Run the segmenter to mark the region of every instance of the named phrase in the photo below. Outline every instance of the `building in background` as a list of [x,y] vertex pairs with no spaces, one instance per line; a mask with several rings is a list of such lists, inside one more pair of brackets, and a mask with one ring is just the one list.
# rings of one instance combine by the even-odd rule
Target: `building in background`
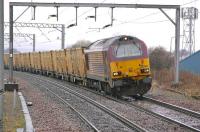
[[200,50],[196,52],[190,56],[189,56],[181,61],[180,64],[180,70],[183,71],[187,71],[195,74],[199,74],[200,76]]

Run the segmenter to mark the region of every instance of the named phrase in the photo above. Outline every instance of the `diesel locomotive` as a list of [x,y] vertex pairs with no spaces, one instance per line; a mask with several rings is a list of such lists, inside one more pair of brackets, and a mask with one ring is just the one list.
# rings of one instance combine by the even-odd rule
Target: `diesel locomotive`
[[101,83],[99,87],[104,91],[108,93],[124,95],[139,95],[141,96],[147,92],[151,87],[152,78],[151,77],[149,60],[147,52],[147,48],[144,42],[135,37],[128,36],[120,36],[99,40],[91,44],[85,51],[86,56],[87,60],[87,77],[90,83],[94,81],[98,84],[96,81],[98,80],[100,84]]

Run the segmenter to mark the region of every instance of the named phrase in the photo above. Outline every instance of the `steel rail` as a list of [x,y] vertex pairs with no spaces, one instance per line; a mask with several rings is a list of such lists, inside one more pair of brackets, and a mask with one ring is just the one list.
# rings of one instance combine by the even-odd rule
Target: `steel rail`
[[[128,103],[128,102],[117,99],[110,96],[105,95],[106,98],[113,100],[117,102],[122,103],[129,106],[134,108],[140,111],[142,111],[155,117],[163,120],[170,123],[173,123],[180,126],[188,129],[192,131],[199,132],[200,132],[200,130],[191,126],[185,124],[176,120],[174,120],[166,116],[153,112],[140,106],[130,103]],[[88,91],[101,95],[103,94],[93,91],[95,90],[90,90],[82,86],[81,88],[83,88]],[[61,85],[63,87],[67,87],[65,86],[64,86],[60,84],[59,84],[56,82],[51,80],[50,82],[60,86]],[[73,84],[72,83],[73,87],[77,87]],[[70,84],[71,86],[71,83]]]
[[81,95],[81,94],[75,91],[70,89],[66,86],[61,85],[54,81],[49,81],[51,80],[44,79],[28,74],[26,75],[28,75],[35,79],[36,79],[44,84],[46,81],[46,84],[50,85],[50,84],[59,89],[60,89],[64,90],[68,92],[85,100],[91,104],[97,107],[103,111],[107,113],[116,119],[123,123],[123,124],[131,129],[135,130],[139,132],[147,132],[147,130],[134,123],[126,118],[111,110],[105,106],[93,100],[88,97],[84,96],[86,95]]
[[[58,98],[61,102],[70,107],[70,109],[74,111],[74,112],[78,114],[78,115],[82,121],[87,123],[94,131],[95,132],[100,132],[100,130],[99,130],[87,119],[79,112],[70,104],[65,100],[62,98],[57,94],[48,88],[43,85],[42,86],[47,90],[53,95]],[[31,82],[33,83],[31,84],[35,84],[36,87],[36,83]],[[39,84],[40,86],[42,85],[41,84]]]
[[200,132],[200,129],[198,129],[189,125],[188,125],[176,120],[174,120],[168,117],[154,112],[150,110],[144,108],[138,105],[135,105],[135,104],[124,101],[117,99],[115,99],[111,97],[107,97],[105,98],[109,98],[118,102],[124,103],[124,104],[139,110],[151,115],[155,117],[163,120],[170,123],[173,123],[180,126],[188,129],[192,131],[199,132]]
[[145,96],[143,96],[144,99],[151,102],[158,104],[158,105],[166,107],[182,113],[192,116],[196,118],[200,119],[200,113],[195,111],[193,111],[189,109],[185,108],[175,105],[162,101],[158,100]]

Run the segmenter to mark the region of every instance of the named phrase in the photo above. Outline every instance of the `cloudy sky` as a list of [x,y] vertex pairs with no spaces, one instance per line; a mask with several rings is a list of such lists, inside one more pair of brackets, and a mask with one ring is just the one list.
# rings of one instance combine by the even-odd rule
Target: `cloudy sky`
[[[111,10],[108,8],[97,8],[97,20],[95,23],[94,19],[86,19],[87,15],[88,16],[94,15],[94,8],[78,8],[78,26],[70,28],[66,28],[65,35],[65,48],[73,44],[79,40],[88,40],[93,41],[104,38],[123,34],[135,36],[141,39],[146,43],[148,47],[162,46],[169,50],[170,50],[170,44],[174,50],[174,41],[175,29],[173,24],[157,9],[121,9],[114,8],[114,17],[113,26],[105,29],[97,30],[110,23],[111,19]],[[36,10],[36,20],[31,20],[31,8],[22,16],[16,22],[48,23],[61,24],[65,24],[66,27],[71,24],[75,22],[75,8],[59,8],[59,21],[57,22],[55,18],[49,18],[49,15],[56,14],[56,8],[41,8],[37,7]],[[16,33],[23,33],[36,34],[36,51],[49,50],[55,50],[60,49],[61,45],[61,32],[54,29],[41,29],[41,30],[33,28],[15,28],[14,31]],[[200,11],[200,4],[199,0],[165,0],[167,1],[159,0],[105,0],[40,0],[32,0],[34,2],[53,2],[68,3],[66,2],[75,3],[73,2],[82,3],[125,3],[136,4],[175,4],[182,5],[182,7],[190,7],[192,6],[198,8]],[[32,41],[28,38],[15,38],[14,47],[21,51],[32,51]],[[196,51],[200,49],[200,20],[196,20],[196,29],[195,27],[196,35]],[[8,11],[9,3],[14,0],[4,0],[5,8],[5,21],[8,21],[9,15],[9,9]],[[18,17],[27,7],[14,7],[14,19]],[[172,19],[175,19],[175,10],[164,10],[169,14]],[[181,20],[181,34],[183,34],[183,30],[182,19]],[[31,0],[27,0],[23,0],[23,2],[31,2]],[[22,0],[15,0],[15,2],[22,2]],[[5,42],[6,46],[4,47],[8,47],[8,42]],[[8,28],[6,28],[4,32],[8,32]],[[182,46],[182,39],[181,44]]]

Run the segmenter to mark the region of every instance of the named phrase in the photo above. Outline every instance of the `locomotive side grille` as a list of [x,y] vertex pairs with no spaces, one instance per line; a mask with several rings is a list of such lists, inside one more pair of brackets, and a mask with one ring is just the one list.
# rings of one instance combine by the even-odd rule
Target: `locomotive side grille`
[[88,63],[89,69],[88,73],[91,74],[95,75],[104,76],[105,72],[104,71],[104,63],[103,52],[94,52],[96,53],[92,52],[94,53],[89,53],[88,56]]

